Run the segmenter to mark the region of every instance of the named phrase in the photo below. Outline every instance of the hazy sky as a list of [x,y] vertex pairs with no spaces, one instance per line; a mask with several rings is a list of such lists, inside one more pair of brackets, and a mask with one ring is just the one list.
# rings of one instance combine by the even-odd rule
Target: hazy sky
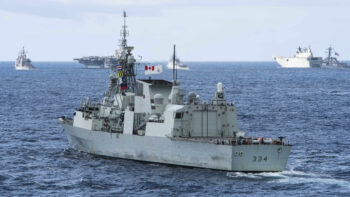
[[304,46],[311,46],[315,55],[325,56],[325,50],[331,43],[340,55],[340,60],[350,60],[350,47],[349,43],[350,35],[350,1],[346,0],[0,0],[0,60],[15,60],[19,49],[24,45],[29,52],[29,57],[34,61],[70,61],[76,57],[92,55],[112,55],[119,44],[120,30],[122,23],[121,13],[126,10],[129,17],[127,23],[130,33],[128,40],[129,45],[135,46],[135,56],[141,55],[145,61],[168,60],[172,52],[172,44],[176,44],[180,58],[184,61],[254,61],[263,60],[272,61],[272,55],[292,56],[299,45]]

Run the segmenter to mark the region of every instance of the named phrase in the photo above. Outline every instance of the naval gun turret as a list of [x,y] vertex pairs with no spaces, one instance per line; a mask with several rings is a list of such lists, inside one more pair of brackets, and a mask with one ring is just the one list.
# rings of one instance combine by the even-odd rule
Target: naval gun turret
[[213,104],[216,105],[226,105],[226,101],[224,97],[223,85],[220,81],[217,85],[217,90],[215,94],[215,98],[212,101]]

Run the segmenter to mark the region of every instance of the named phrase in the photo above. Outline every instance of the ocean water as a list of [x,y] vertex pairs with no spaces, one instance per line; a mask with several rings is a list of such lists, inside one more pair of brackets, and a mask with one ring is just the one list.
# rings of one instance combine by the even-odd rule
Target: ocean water
[[[190,71],[179,71],[178,75],[182,87],[186,92],[194,91],[200,94],[203,101],[209,101],[214,95],[217,81],[225,85],[226,100],[235,102],[237,109],[240,128],[249,135],[267,137],[285,136],[293,145],[286,170],[278,173],[242,173],[164,165],[97,156],[80,152],[69,148],[67,139],[57,120],[59,116],[72,116],[74,109],[78,107],[84,98],[100,99],[103,93],[108,87],[109,70],[94,70],[84,69],[82,65],[70,62],[34,62],[38,69],[30,71],[15,71],[11,62],[0,62],[0,196],[7,196],[226,196],[350,196],[350,69],[281,69],[273,62],[189,62]],[[172,72],[167,71],[156,77],[171,80]],[[140,78],[144,78],[141,66],[138,72]]]

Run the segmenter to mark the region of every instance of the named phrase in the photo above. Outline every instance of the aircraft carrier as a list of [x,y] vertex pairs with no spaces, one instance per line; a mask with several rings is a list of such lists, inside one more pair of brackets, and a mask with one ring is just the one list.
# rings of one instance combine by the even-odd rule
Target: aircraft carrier
[[73,60],[77,61],[82,64],[85,65],[86,68],[95,69],[106,69],[110,68],[110,64],[111,66],[117,59],[117,57],[113,56],[88,56],[80,58],[76,58]]
[[322,65],[322,61],[323,63],[322,57],[314,57],[310,47],[304,48],[299,47],[296,52],[295,56],[293,57],[286,57],[276,56],[272,58],[279,63],[282,68],[302,68],[321,67]]

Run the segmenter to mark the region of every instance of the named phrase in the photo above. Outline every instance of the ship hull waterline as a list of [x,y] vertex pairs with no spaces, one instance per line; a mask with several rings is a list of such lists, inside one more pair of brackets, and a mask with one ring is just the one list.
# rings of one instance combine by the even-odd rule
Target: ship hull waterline
[[104,67],[104,65],[96,65],[98,64],[94,65],[88,65],[84,64],[85,68],[88,69],[101,69],[110,68],[108,67]]
[[20,67],[22,68],[16,67],[15,66],[15,70],[35,70],[35,68],[27,68],[29,67],[24,68]]
[[246,145],[221,145],[209,143],[197,142],[191,142],[180,140],[175,140],[165,137],[140,136],[87,130],[62,123],[62,124],[67,135],[70,146],[74,149],[85,152],[98,155],[135,160],[176,165],[229,171],[250,172],[278,172],[284,170],[290,153],[291,146],[266,144]]

